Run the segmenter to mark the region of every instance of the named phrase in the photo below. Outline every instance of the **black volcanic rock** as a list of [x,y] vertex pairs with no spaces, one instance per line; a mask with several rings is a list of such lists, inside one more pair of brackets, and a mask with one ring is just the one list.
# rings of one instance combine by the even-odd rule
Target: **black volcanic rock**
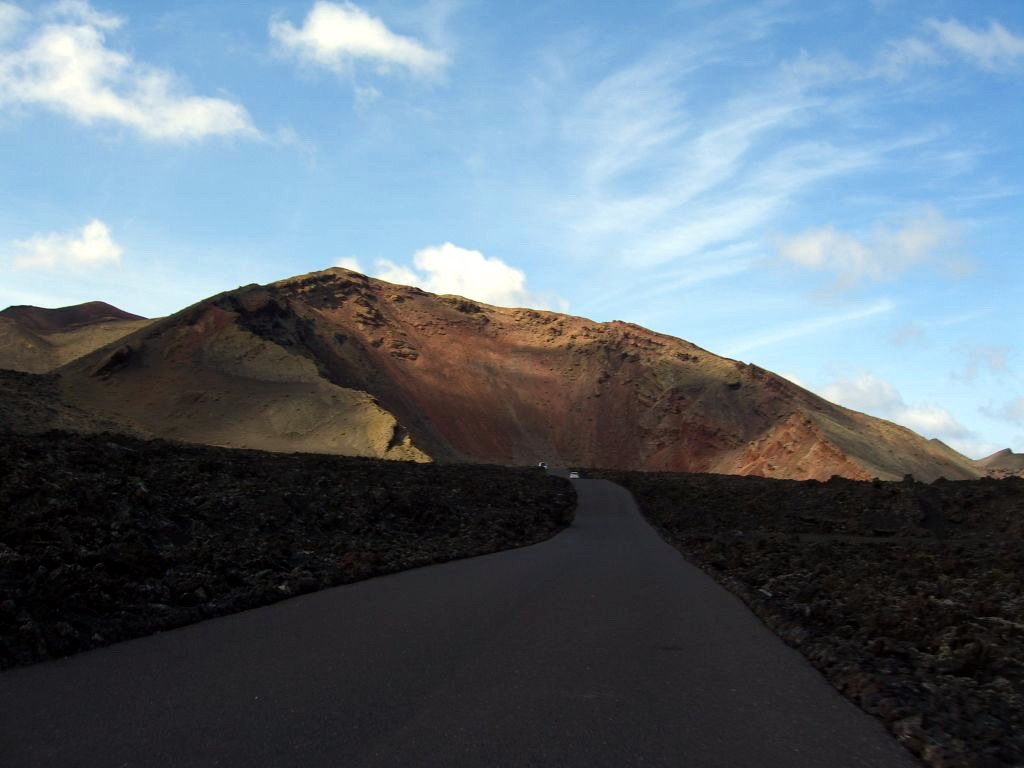
[[802,652],[841,693],[886,723],[895,736],[933,768],[991,768],[1024,765],[1024,479],[1014,477],[953,482],[859,482],[836,477],[825,483],[704,475],[606,473],[632,490],[643,512],[673,545],[737,595],[788,643]]
[[288,455],[193,446],[108,435],[79,435],[55,432],[36,436],[0,435],[0,668],[52,658],[280,600],[290,596],[398,570],[525,545],[547,538],[571,521],[576,503],[571,484],[536,470],[464,465],[434,465],[306,454]]

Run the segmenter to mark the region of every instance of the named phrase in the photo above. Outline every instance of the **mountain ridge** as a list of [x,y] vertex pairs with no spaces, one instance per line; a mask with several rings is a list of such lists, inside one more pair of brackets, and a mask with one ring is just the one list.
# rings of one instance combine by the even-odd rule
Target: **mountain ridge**
[[106,321],[143,320],[147,319],[142,316],[127,312],[105,302],[97,300],[58,308],[45,308],[28,305],[12,305],[0,311],[0,316],[16,320],[24,327],[36,333],[45,334],[68,330],[75,327]]
[[261,285],[248,285],[210,297],[66,364],[60,370],[63,394],[75,405],[152,433],[196,442],[284,450],[343,452],[425,460],[528,464],[541,460],[569,465],[826,479],[835,473],[860,479],[903,477],[964,479],[982,474],[972,461],[905,428],[838,406],[761,367],[718,356],[689,342],[621,321],[605,323],[543,310],[499,307],[384,282],[339,267]]

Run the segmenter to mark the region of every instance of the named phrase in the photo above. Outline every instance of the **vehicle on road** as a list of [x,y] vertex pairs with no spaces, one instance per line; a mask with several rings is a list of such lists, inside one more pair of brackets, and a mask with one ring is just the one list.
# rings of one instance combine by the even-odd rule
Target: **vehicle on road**
[[569,479],[579,479],[580,475],[578,471],[570,471],[569,474]]

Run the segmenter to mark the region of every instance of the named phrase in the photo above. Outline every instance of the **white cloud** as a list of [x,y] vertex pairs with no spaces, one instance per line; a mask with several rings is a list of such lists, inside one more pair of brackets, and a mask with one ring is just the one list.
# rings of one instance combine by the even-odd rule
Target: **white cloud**
[[[544,169],[550,194],[551,228],[565,232],[567,254],[627,266],[621,287],[644,281],[649,274],[687,266],[700,267],[709,253],[736,246],[762,252],[772,230],[796,212],[827,200],[811,200],[818,187],[870,170],[908,172],[908,163],[924,164],[919,147],[947,139],[943,128],[928,126],[911,133],[910,123],[878,122],[878,114],[928,85],[918,83],[886,89],[878,77],[899,77],[913,64],[936,64],[951,56],[929,33],[891,44],[883,52],[855,58],[802,53],[780,61],[777,49],[757,44],[775,24],[793,21],[791,3],[746,3],[751,18],[723,10],[711,24],[696,23],[671,44],[651,46],[637,59],[615,46],[566,45],[567,54],[547,52],[525,99],[532,118],[524,130],[538,147],[561,144],[557,163]],[[958,226],[932,210],[913,221],[872,233],[823,232],[853,265],[863,264],[860,279],[899,274],[899,261],[929,260],[942,253],[941,266],[952,269]],[[880,249],[897,253],[897,259],[883,258]],[[552,176],[564,172],[561,185]]]
[[1005,417],[1015,423],[1019,423],[1024,424],[1024,397],[1019,397],[1007,404],[1003,412]]
[[904,425],[918,432],[929,436],[950,439],[962,439],[970,436],[971,432],[962,425],[946,410],[937,406],[929,406],[907,407],[897,413],[894,418]]
[[[376,269],[373,274],[373,276],[388,282],[405,285],[421,285],[427,282],[427,278],[422,277],[409,268],[397,264],[389,260],[379,259],[376,263]],[[441,293],[447,292],[442,289]]]
[[962,349],[965,357],[963,370],[952,374],[953,378],[969,382],[973,382],[979,374],[986,371],[998,375],[1008,373],[1009,369],[1007,364],[1008,348],[982,345],[974,345]]
[[197,139],[217,135],[258,135],[244,106],[225,99],[189,95],[171,73],[136,61],[130,56],[108,47],[106,35],[122,23],[119,18],[98,12],[82,0],[66,0],[51,7],[42,15],[51,21],[40,25],[24,47],[18,50],[0,50],[0,104],[38,105],[66,115],[84,124],[111,122],[131,127],[148,139],[167,140]]
[[364,274],[365,273],[358,259],[353,257],[342,257],[335,262],[334,266],[347,269]]
[[[579,190],[565,196],[573,202],[561,210],[582,242],[579,250],[592,250],[596,242],[605,250],[610,243],[619,256],[633,266],[650,267],[694,256],[705,250],[742,242],[800,189],[835,170],[834,158],[822,158],[820,148],[802,146],[803,154],[779,151],[760,158],[753,157],[771,133],[805,120],[810,100],[786,83],[766,83],[764,88],[729,100],[703,114],[692,114],[687,108],[687,77],[702,65],[690,53],[657,52],[598,81],[580,97],[563,123],[562,131],[577,153]],[[813,170],[804,160],[810,155],[816,155]]]
[[981,408],[981,412],[991,418],[1002,421],[1006,421],[1018,424],[1024,424],[1024,397],[1016,397],[998,408],[985,407]]
[[809,389],[808,385],[797,375],[791,372],[784,372],[779,374],[779,375],[797,385],[805,389]]
[[295,27],[290,21],[272,20],[269,28],[271,37],[286,51],[307,63],[313,64],[338,72],[344,72],[355,60],[365,60],[374,63],[382,70],[403,68],[415,76],[430,76],[438,74],[448,62],[444,53],[428,49],[415,39],[395,34],[381,21],[349,1],[340,4],[318,0],[307,15],[301,27]]
[[[779,6],[758,4],[754,15],[722,13],[721,22],[696,28],[676,45],[658,47],[632,62],[591,79],[583,61],[605,62],[613,57],[609,51],[575,51],[573,57],[549,55],[528,100],[541,115],[532,125],[541,132],[536,141],[548,140],[548,126],[557,127],[565,164],[544,172],[565,170],[565,181],[549,203],[553,226],[566,232],[565,251],[623,265],[623,279],[616,287],[623,291],[667,270],[707,272],[711,254],[735,248],[762,255],[766,231],[821,183],[875,166],[897,151],[905,155],[906,137],[851,143],[845,120],[840,130],[832,124],[835,116],[867,106],[868,98],[856,95],[834,100],[825,88],[850,77],[851,64],[838,56],[819,62],[803,55],[793,62],[732,79],[709,96],[703,72],[731,59],[737,47],[758,39],[779,20],[771,12]],[[751,269],[760,259],[730,260],[729,274]],[[658,286],[672,292],[671,280]]]
[[823,389],[820,394],[827,399],[853,409],[884,414],[890,414],[905,407],[902,397],[896,388],[868,372],[863,371],[851,378],[837,379]]
[[975,460],[985,458],[1006,447],[985,440],[970,438],[949,438],[945,442],[961,454]]
[[929,28],[935,32],[941,43],[984,69],[995,71],[1011,69],[1024,55],[1024,36],[1015,35],[995,20],[990,21],[988,30],[975,30],[953,19],[941,21],[933,19],[928,22]]
[[[340,258],[334,265],[367,274],[385,281],[405,285],[413,285],[437,294],[453,294],[499,306],[545,308],[551,303],[527,290],[525,273],[496,258],[488,258],[479,251],[462,248],[451,243],[419,249],[414,255],[412,268],[386,259],[376,259],[374,271],[365,272],[357,258]],[[564,301],[556,299],[554,303],[564,311],[566,306]]]
[[28,14],[18,6],[11,3],[4,2],[0,2],[0,43],[14,36],[17,32],[19,28],[28,18]]
[[413,263],[417,272],[388,262],[380,262],[387,267],[377,275],[383,279],[417,285],[428,291],[441,294],[453,294],[500,306],[527,306],[538,307],[547,303],[527,290],[525,273],[497,258],[487,257],[479,251],[462,248],[451,243],[419,249],[414,255]]
[[793,237],[781,240],[778,246],[781,255],[786,259],[800,266],[817,269],[834,266],[839,271],[862,273],[866,271],[879,272],[881,266],[876,264],[871,249],[852,236],[837,232],[834,227],[830,226],[822,229],[808,231]]
[[943,22],[930,18],[924,25],[930,39],[919,37],[909,37],[888,42],[876,56],[873,65],[863,72],[868,76],[878,76],[893,80],[905,80],[916,67],[948,65],[952,55],[966,59],[988,71],[1004,71],[1013,69],[1020,59],[1024,58],[1024,37],[1012,33],[995,20],[991,21],[988,30],[975,30],[953,19]]
[[794,236],[776,239],[777,252],[784,260],[803,268],[832,272],[836,274],[838,287],[847,288],[863,280],[891,280],[915,265],[941,258],[948,267],[958,264],[963,260],[955,255],[955,247],[959,240],[959,225],[944,218],[936,209],[927,209],[923,214],[906,222],[896,231],[878,227],[868,240],[838,230],[832,226],[809,230]]
[[414,255],[414,266],[428,275],[425,285],[426,289],[439,293],[450,293],[475,298],[488,303],[503,306],[521,306],[530,304],[534,299],[526,289],[526,278],[524,272],[508,265],[499,259],[485,257],[480,251],[463,249],[448,242],[440,246],[424,248]]
[[959,423],[954,416],[945,409],[933,404],[907,404],[898,390],[889,383],[865,370],[852,377],[836,379],[819,392],[824,398],[850,408],[882,417],[907,427],[928,438],[936,438],[944,441],[960,452],[972,457],[982,456],[995,450],[989,443],[979,440],[976,434]]
[[84,0],[60,0],[47,8],[44,12],[44,16],[50,19],[64,20],[102,29],[110,30],[119,28],[124,22],[123,18],[110,14],[104,13],[93,8]]
[[98,219],[93,219],[79,231],[38,235],[14,243],[16,253],[13,264],[20,268],[69,268],[93,267],[121,262],[123,250],[112,238],[108,226]]

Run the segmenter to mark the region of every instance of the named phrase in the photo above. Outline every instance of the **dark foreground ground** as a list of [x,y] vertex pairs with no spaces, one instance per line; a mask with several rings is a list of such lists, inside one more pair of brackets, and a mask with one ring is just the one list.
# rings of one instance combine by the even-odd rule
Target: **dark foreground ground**
[[576,500],[569,482],[540,472],[484,466],[448,466],[300,454],[286,455],[195,446],[109,435],[54,433],[31,436],[0,434],[0,669],[31,663],[266,604],[294,595],[413,567],[531,544],[549,537],[571,521]]
[[216,765],[220,768],[641,768],[913,768],[916,762],[877,722],[837,694],[801,656],[778,639],[739,601],[686,561],[643,520],[626,490],[605,480],[574,480],[579,500],[574,524],[540,544],[364,580],[44,664],[0,672],[0,752],[3,768],[144,766],[151,768]]
[[918,756],[935,768],[984,768],[1024,764],[1024,479],[923,483],[860,482],[836,478],[824,483],[706,475],[604,473],[632,490],[643,512],[673,545],[745,601],[766,624],[807,657],[843,694],[877,717]]

